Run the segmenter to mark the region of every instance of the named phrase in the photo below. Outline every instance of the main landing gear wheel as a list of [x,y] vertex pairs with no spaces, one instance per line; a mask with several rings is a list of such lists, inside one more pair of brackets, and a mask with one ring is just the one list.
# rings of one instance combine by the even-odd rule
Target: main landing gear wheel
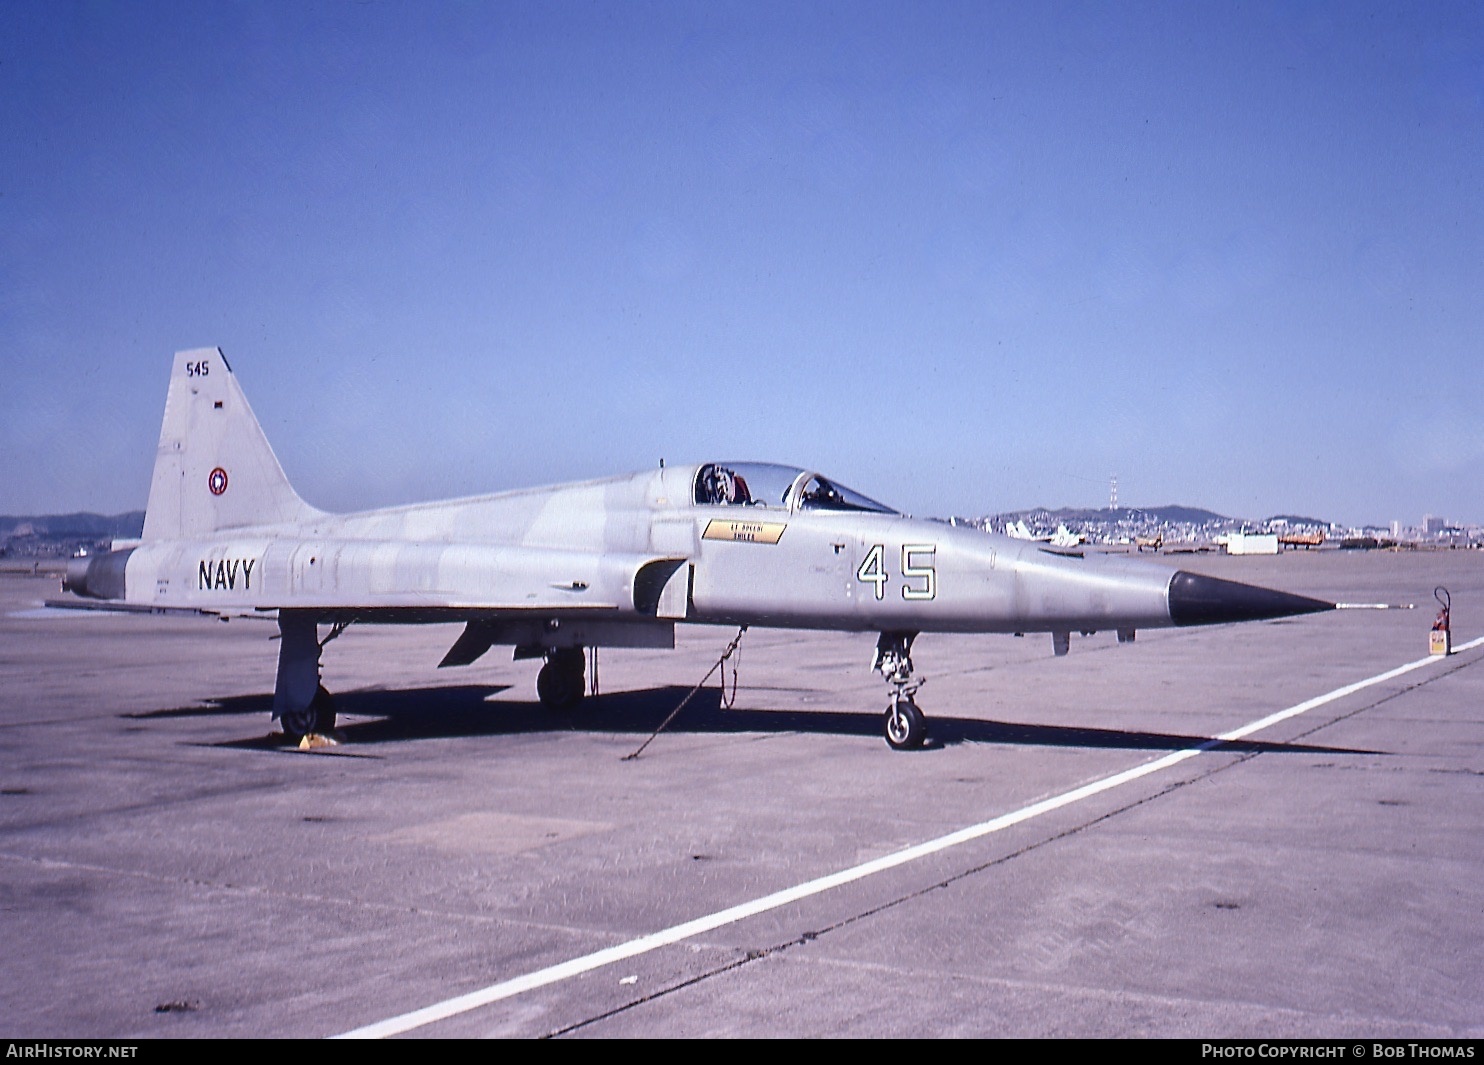
[[916,749],[922,746],[926,738],[926,719],[914,702],[906,698],[894,700],[886,712],[884,723],[884,735],[889,746],[896,750]]
[[565,648],[551,652],[537,676],[537,694],[542,704],[550,710],[571,710],[583,701],[586,686],[585,669],[585,656],[583,648]]
[[321,684],[308,707],[282,712],[280,723],[286,738],[295,743],[299,742],[304,736],[314,734],[324,735],[334,730],[337,717],[335,705],[330,694]]

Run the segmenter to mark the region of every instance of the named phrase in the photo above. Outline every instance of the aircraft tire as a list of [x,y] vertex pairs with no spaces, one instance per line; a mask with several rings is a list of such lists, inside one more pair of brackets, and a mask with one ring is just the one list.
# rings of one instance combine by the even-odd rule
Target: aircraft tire
[[336,725],[337,714],[333,698],[321,684],[310,705],[302,710],[285,712],[280,718],[280,724],[287,739],[296,743],[308,734],[329,734]]
[[900,699],[886,711],[884,722],[884,736],[889,746],[895,750],[906,750],[920,748],[926,739],[926,720],[919,708],[910,699]]
[[585,679],[584,660],[580,649],[575,655],[560,652],[547,661],[538,673],[537,682],[537,695],[544,707],[554,710],[569,710],[581,703],[585,693]]

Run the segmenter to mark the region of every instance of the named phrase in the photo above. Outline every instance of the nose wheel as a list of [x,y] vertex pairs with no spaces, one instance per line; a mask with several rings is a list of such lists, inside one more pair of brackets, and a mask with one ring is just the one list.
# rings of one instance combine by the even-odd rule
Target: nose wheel
[[921,747],[926,738],[926,718],[909,696],[894,696],[885,716],[884,733],[887,744],[895,750],[906,750]]
[[880,672],[893,689],[884,720],[884,736],[887,743],[893,750],[907,750],[921,747],[927,736],[926,719],[913,698],[924,681],[914,681],[910,649],[916,633],[882,633],[878,641],[872,667]]

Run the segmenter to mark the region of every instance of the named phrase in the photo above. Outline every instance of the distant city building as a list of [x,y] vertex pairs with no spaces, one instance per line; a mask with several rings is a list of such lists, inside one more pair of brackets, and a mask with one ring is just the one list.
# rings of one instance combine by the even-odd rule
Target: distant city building
[[1116,549],[1178,553],[1224,550],[1232,554],[1339,548],[1424,547],[1428,549],[1484,547],[1484,525],[1452,523],[1428,514],[1420,528],[1404,527],[1400,520],[1378,525],[1349,526],[1299,514],[1278,514],[1259,521],[1246,521],[1191,507],[1173,506],[1147,509],[1136,508],[1096,509],[1063,508],[1055,511],[1042,507],[975,518],[956,517],[953,522],[1061,548],[1088,544]]

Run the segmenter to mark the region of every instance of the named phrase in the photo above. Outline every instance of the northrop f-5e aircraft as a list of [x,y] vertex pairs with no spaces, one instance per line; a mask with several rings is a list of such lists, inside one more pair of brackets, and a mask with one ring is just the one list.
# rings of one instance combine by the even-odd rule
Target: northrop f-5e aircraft
[[1052,633],[1055,654],[1066,654],[1072,631],[1115,630],[1124,643],[1139,629],[1264,619],[1333,609],[1327,602],[1171,569],[1135,559],[1067,549],[911,518],[810,470],[762,463],[704,462],[579,483],[346,514],[325,513],[306,504],[290,486],[222,352],[204,348],[175,356],[141,541],[70,563],[63,589],[126,609],[276,617],[281,639],[272,713],[294,738],[334,727],[334,707],[320,684],[321,648],[349,623],[465,623],[441,665],[468,665],[494,645],[514,646],[516,658],[543,657],[536,688],[544,705],[568,708],[584,698],[587,647],[673,647],[676,622],[876,632],[875,665],[891,687],[883,732],[893,749],[921,746],[927,726],[916,704],[911,649],[919,633]]

